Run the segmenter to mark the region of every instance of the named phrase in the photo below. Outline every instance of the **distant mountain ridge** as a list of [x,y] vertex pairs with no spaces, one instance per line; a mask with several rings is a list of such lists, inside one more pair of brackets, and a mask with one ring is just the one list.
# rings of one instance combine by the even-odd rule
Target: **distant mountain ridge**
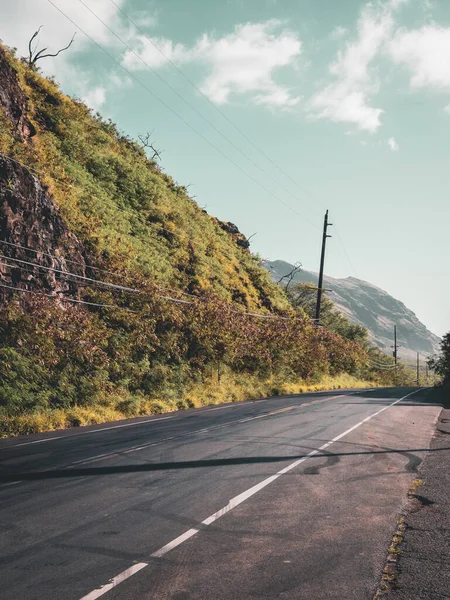
[[[324,286],[332,290],[326,294],[335,304],[337,308],[353,322],[362,325],[368,329],[371,340],[377,347],[386,352],[392,352],[390,347],[393,343],[393,326],[397,324],[398,342],[401,346],[399,350],[399,357],[408,360],[415,359],[416,352],[426,355],[432,354],[438,351],[440,339],[434,334],[417,318],[415,314],[400,301],[396,299],[383,290],[368,282],[352,277],[337,279],[325,275],[324,280]],[[293,264],[280,260],[266,261],[262,264],[271,274],[273,279],[277,281],[293,269]],[[301,270],[295,274],[293,279],[295,283],[305,282],[317,285],[318,279],[317,273]]]

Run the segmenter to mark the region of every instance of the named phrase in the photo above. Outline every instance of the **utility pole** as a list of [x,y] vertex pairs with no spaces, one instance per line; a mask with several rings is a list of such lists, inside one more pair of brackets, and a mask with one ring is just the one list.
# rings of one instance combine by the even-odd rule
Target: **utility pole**
[[419,366],[419,352],[417,352],[417,386],[421,385],[420,384]]
[[394,372],[395,376],[395,385],[398,385],[397,368],[397,355],[398,351],[397,338],[397,329],[395,324],[394,326],[394,346],[391,346],[391,348],[394,348],[393,353],[394,360],[395,366]]
[[397,332],[396,325],[394,325],[394,349],[393,354],[395,365],[397,365]]
[[331,223],[328,223],[328,209],[325,214],[324,221],[321,255],[319,276],[317,296],[316,310],[315,319],[316,324],[319,325],[320,321],[321,302],[322,298],[323,286],[323,276],[325,255],[326,243],[327,238],[331,237],[327,232],[328,227],[332,225]]

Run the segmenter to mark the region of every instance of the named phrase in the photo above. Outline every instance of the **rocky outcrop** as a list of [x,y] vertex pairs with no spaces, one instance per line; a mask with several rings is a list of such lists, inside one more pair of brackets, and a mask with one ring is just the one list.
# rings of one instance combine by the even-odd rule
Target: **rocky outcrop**
[[230,222],[225,222],[218,219],[215,219],[220,228],[224,231],[230,235],[237,245],[246,250],[250,247],[250,244],[246,237],[241,233],[236,225]]
[[[53,295],[59,294],[77,296],[81,281],[56,271],[68,271],[85,277],[86,269],[84,248],[80,241],[70,232],[57,212],[56,208],[47,191],[30,171],[13,160],[0,154],[0,283],[23,289],[44,291]],[[2,287],[0,291],[0,299],[10,296],[9,289]],[[40,268],[26,263],[40,264]]]
[[0,107],[3,113],[11,123],[17,136],[24,141],[35,135],[36,131],[28,116],[28,106],[27,99],[19,84],[16,71],[9,63],[4,50],[0,46]]
[[[437,352],[439,348],[439,338],[427,329],[410,309],[383,290],[365,281],[352,277],[344,279],[336,279],[329,277],[324,277],[324,286],[333,290],[327,294],[339,310],[353,322],[362,325],[368,329],[372,342],[385,352],[390,353],[393,342],[393,325],[397,325],[399,342],[402,347],[399,351],[400,357],[406,360],[415,360],[417,351],[427,355]],[[273,279],[277,281],[292,270],[293,266],[286,262],[278,261],[267,261],[264,265],[272,275]],[[305,282],[317,285],[318,277],[316,273],[302,270],[296,273],[293,279],[293,283]]]

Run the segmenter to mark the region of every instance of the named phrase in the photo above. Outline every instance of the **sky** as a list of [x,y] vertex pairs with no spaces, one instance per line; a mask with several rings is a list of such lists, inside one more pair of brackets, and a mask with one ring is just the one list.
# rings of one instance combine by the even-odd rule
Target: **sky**
[[65,92],[84,100],[92,109],[113,120],[121,130],[134,138],[148,133],[161,153],[161,167],[181,185],[186,185],[200,206],[216,217],[236,224],[251,240],[251,250],[268,259],[302,263],[305,269],[318,271],[324,211],[329,208],[332,238],[328,240],[325,272],[332,277],[358,277],[380,287],[405,303],[438,336],[450,330],[450,275],[446,264],[450,253],[450,213],[448,195],[450,188],[450,2],[443,0],[176,0],[0,0],[0,39],[26,56],[29,37],[42,25],[37,43],[51,51],[64,47],[77,32],[70,50],[39,62],[44,74],[55,76]]

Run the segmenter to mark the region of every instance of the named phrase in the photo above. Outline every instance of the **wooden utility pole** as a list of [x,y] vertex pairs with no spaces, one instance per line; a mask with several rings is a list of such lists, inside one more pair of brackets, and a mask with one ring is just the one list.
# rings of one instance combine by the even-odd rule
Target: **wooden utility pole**
[[417,386],[421,385],[420,384],[419,364],[419,352],[417,352]]
[[397,332],[396,325],[394,325],[394,349],[393,354],[395,365],[397,365]]
[[320,265],[316,307],[315,321],[317,325],[320,323],[321,302],[322,298],[323,286],[323,277],[325,254],[326,246],[326,242],[327,238],[332,236],[327,235],[327,228],[333,224],[328,223],[328,209],[325,214],[324,221],[321,255]]

